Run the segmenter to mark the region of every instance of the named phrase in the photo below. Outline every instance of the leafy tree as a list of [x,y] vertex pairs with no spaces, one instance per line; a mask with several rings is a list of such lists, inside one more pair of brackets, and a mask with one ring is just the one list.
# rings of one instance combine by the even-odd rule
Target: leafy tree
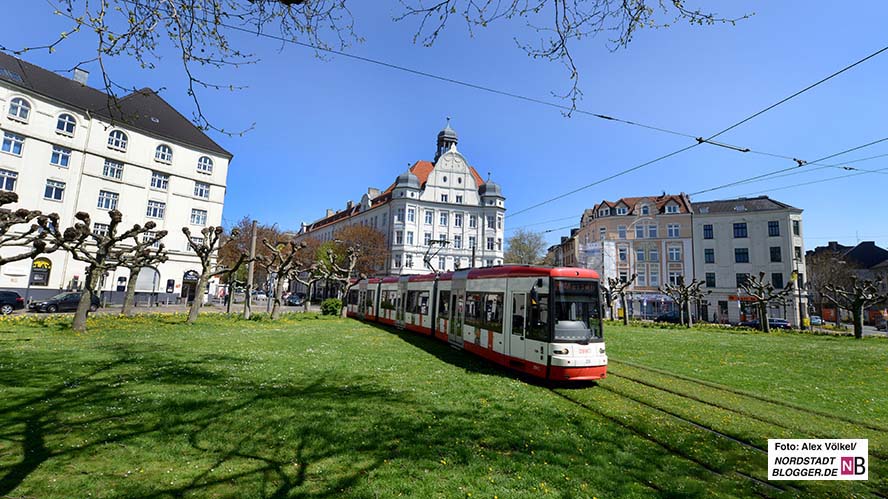
[[[324,259],[318,262],[316,269],[318,275],[322,278],[335,282],[342,291],[342,304],[346,303],[349,291],[355,286],[360,279],[366,278],[366,274],[357,272],[357,264],[364,250],[361,245],[355,244],[346,248],[344,257],[340,256],[338,252],[333,248],[328,248]],[[340,312],[343,317],[346,315],[346,309],[343,305]]]
[[667,283],[659,288],[660,291],[670,297],[679,307],[679,316],[681,324],[690,328],[693,324],[693,319],[691,305],[703,298],[704,294],[700,289],[705,282],[694,279],[688,284],[685,284],[684,276],[679,276],[676,283]]
[[[70,21],[70,28],[41,46],[18,48],[0,46],[0,50],[20,55],[35,49],[54,50],[66,41],[79,35],[94,36],[96,45],[93,58],[76,64],[96,62],[102,73],[103,84],[114,105],[117,100],[117,92],[130,90],[125,82],[118,80],[105,70],[109,58],[131,57],[145,69],[154,69],[167,49],[175,52],[185,77],[188,96],[193,99],[193,121],[201,128],[233,133],[207,119],[201,107],[199,93],[205,90],[236,90],[240,88],[227,81],[211,81],[206,73],[258,62],[236,35],[247,33],[272,36],[313,48],[320,54],[331,49],[343,50],[360,41],[350,9],[354,0],[59,0],[54,13]],[[732,24],[749,16],[727,17],[702,9],[687,6],[680,0],[548,0],[507,0],[500,2],[465,0],[401,0],[401,10],[394,19],[415,21],[414,43],[432,46],[452,18],[464,20],[470,33],[495,23],[518,23],[517,28],[533,33],[531,41],[518,41],[518,46],[533,58],[563,63],[569,73],[570,89],[563,94],[574,105],[580,96],[579,75],[571,50],[574,43],[601,33],[607,34],[612,49],[626,47],[641,28],[664,28],[681,21],[693,25]]]
[[108,213],[110,220],[107,230],[100,232],[93,229],[90,215],[84,212],[78,212],[74,217],[79,222],[63,231],[59,230],[57,220],[45,219],[40,220],[40,226],[59,248],[69,253],[75,260],[87,263],[86,275],[83,292],[74,317],[72,327],[75,331],[81,332],[86,331],[87,313],[94,310],[92,299],[97,296],[103,278],[106,273],[117,268],[121,262],[132,257],[138,249],[136,245],[126,244],[130,240],[140,240],[155,229],[156,223],[149,221],[144,226],[136,224],[126,231],[118,232],[123,216],[119,210],[112,210]]
[[[228,235],[223,235],[224,240],[220,242],[218,253],[219,264],[223,268],[235,268],[236,263],[241,259],[242,255],[249,255],[252,229],[252,218],[244,217],[229,231]],[[256,257],[271,257],[267,248],[261,244],[261,240],[277,241],[283,239],[283,232],[275,225],[257,224],[257,239],[260,243],[256,245]],[[232,284],[228,281],[246,282],[247,266],[238,266],[236,272],[220,276],[226,283]],[[254,271],[254,282],[261,283],[267,282],[269,276],[263,267],[257,265]]]
[[608,288],[604,294],[608,307],[611,311],[612,318],[615,315],[614,310],[614,306],[617,299],[619,299],[623,312],[623,321],[624,325],[628,325],[629,321],[629,313],[626,294],[628,289],[636,279],[637,274],[632,274],[628,280],[622,282],[619,278],[608,277]]
[[852,313],[854,326],[854,335],[856,339],[861,339],[863,335],[863,324],[864,310],[871,306],[888,301],[888,294],[881,291],[883,280],[881,276],[873,280],[861,279],[853,276],[849,285],[845,286],[833,285],[826,285],[825,290],[829,298],[840,307]]
[[504,257],[504,262],[518,264],[542,264],[546,249],[546,244],[542,234],[524,229],[517,229],[513,235],[507,239],[506,243],[507,247]]
[[[190,248],[200,260],[201,270],[196,289],[196,295],[190,307],[187,323],[192,324],[197,320],[202,302],[202,296],[211,277],[234,274],[247,260],[247,255],[243,253],[234,264],[230,267],[221,264],[216,261],[216,254],[223,240],[224,228],[220,226],[209,226],[201,230],[202,240],[194,240],[188,227],[183,227],[182,231],[186,236]],[[236,227],[232,232],[228,241],[235,240],[238,235]]]
[[755,299],[756,306],[758,307],[760,328],[763,332],[770,333],[768,306],[774,303],[783,303],[787,296],[791,295],[794,290],[795,278],[791,279],[784,288],[780,289],[775,288],[771,282],[766,280],[764,272],[760,272],[758,277],[751,276],[744,281],[739,285],[740,290],[744,291],[747,295]]
[[148,234],[140,240],[134,240],[134,247],[131,253],[122,257],[119,266],[128,269],[130,273],[125,292],[121,315],[130,316],[134,315],[135,292],[139,274],[145,267],[153,267],[168,260],[168,253],[164,245],[159,241],[167,235],[166,229],[153,234]]
[[[357,224],[337,230],[333,235],[332,248],[340,262],[348,260],[348,252],[351,247],[356,249],[355,271],[362,274],[371,275],[378,273],[384,266],[388,258],[388,249],[385,242],[385,237],[383,233],[371,227]],[[320,257],[325,258],[328,253],[326,247]]]

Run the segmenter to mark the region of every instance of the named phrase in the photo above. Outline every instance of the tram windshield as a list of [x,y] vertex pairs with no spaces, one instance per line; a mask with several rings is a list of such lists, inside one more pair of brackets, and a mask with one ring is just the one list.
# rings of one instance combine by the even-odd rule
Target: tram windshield
[[586,343],[601,340],[602,333],[598,282],[587,280],[554,280],[554,342]]

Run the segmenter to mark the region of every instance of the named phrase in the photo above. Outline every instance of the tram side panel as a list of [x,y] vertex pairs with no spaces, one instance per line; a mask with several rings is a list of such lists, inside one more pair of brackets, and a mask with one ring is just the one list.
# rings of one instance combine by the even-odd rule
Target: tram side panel
[[432,308],[434,281],[409,282],[406,289],[406,298],[404,310],[404,327],[408,330],[426,335],[432,335]]

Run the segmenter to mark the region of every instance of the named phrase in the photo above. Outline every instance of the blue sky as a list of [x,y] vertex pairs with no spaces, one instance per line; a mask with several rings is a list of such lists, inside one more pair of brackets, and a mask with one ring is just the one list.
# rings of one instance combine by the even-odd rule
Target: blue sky
[[[206,113],[216,123],[235,130],[256,123],[255,129],[242,137],[212,136],[235,155],[229,175],[224,218],[229,224],[246,215],[290,229],[321,216],[326,208],[342,208],[349,199],[358,200],[369,186],[385,188],[414,161],[433,158],[436,135],[449,115],[460,136],[460,150],[485,178],[488,172],[502,185],[511,213],[690,144],[689,139],[577,115],[567,118],[556,110],[334,56],[321,61],[311,50],[236,33],[232,38],[262,61],[215,77],[249,88],[234,93],[205,91],[200,98]],[[861,2],[852,10],[803,1],[700,2],[727,17],[752,12],[756,15],[734,26],[686,27],[641,31],[627,48],[611,52],[604,37],[586,39],[573,46],[584,96],[579,108],[706,137],[888,44],[884,28],[888,2]],[[392,23],[399,1],[353,2],[357,30],[366,40],[348,52],[533,97],[558,101],[550,94],[567,89],[567,74],[559,64],[533,60],[515,46],[514,35],[530,41],[534,35],[516,24],[496,24],[469,37],[464,25],[454,22],[432,48],[412,44],[414,21]],[[888,53],[883,54],[722,136],[717,140],[754,150],[811,160],[888,136],[886,86],[888,79]],[[803,209],[807,248],[834,240],[853,245],[860,238],[888,247],[888,171],[803,186],[795,185],[850,173],[833,168],[705,193],[697,201],[763,193]],[[630,174],[507,219],[507,229],[523,226],[541,231],[569,225],[573,220],[540,223],[577,215],[600,200],[672,192],[694,192],[745,177],[792,166],[788,160],[703,145]],[[192,108],[179,64],[170,52],[156,70],[140,70],[129,60],[116,60],[109,65],[117,79],[130,86],[164,87],[163,96],[188,116]],[[44,42],[68,27],[44,2],[17,1],[18,18],[33,20],[27,30],[2,32],[0,44],[12,47]],[[50,53],[29,53],[25,59],[51,69],[66,68],[89,56],[94,39],[82,34]],[[837,163],[888,153],[887,142],[833,160]],[[888,167],[888,157],[853,164],[872,170]],[[565,229],[545,234],[551,243],[569,231]]]

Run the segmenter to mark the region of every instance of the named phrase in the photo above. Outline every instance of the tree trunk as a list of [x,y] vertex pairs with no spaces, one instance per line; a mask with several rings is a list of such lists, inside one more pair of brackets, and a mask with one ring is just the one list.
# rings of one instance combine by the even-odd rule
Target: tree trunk
[[686,326],[685,307],[685,303],[681,301],[677,302],[677,303],[679,311],[679,321],[680,325],[685,326]]
[[138,267],[130,269],[130,275],[129,280],[127,283],[121,314],[128,317],[132,317],[134,314],[134,298],[136,290],[137,278],[141,270],[141,267]]
[[686,302],[687,314],[687,327],[690,328],[694,325],[693,324],[692,303],[690,299]]
[[87,328],[86,325],[87,318],[92,302],[92,298],[95,294],[95,291],[103,271],[89,268],[87,274],[82,294],[79,303],[73,319],[72,329],[77,332],[85,332]]
[[275,284],[274,296],[274,300],[271,313],[271,319],[275,320],[279,319],[282,311],[282,297],[285,281],[283,278],[278,278]]
[[309,281],[307,288],[306,295],[304,302],[303,301],[304,312],[308,313],[312,294],[312,288],[314,284],[314,282]]
[[857,339],[862,339],[863,335],[863,318],[864,312],[862,304],[855,304],[852,311],[853,315],[854,327],[854,337]]
[[342,294],[340,299],[341,301],[340,318],[347,318],[347,306],[348,294],[352,286],[348,286],[344,288],[344,292],[341,288],[338,292]]
[[620,293],[621,305],[623,309],[623,325],[629,325],[628,309],[626,297],[625,293]]
[[768,318],[767,303],[764,301],[758,301],[759,314],[760,328],[764,333],[769,333],[770,331],[769,316]]
[[190,308],[187,324],[192,324],[197,320],[209,277],[206,273],[202,273],[198,281],[195,291],[195,296]]

